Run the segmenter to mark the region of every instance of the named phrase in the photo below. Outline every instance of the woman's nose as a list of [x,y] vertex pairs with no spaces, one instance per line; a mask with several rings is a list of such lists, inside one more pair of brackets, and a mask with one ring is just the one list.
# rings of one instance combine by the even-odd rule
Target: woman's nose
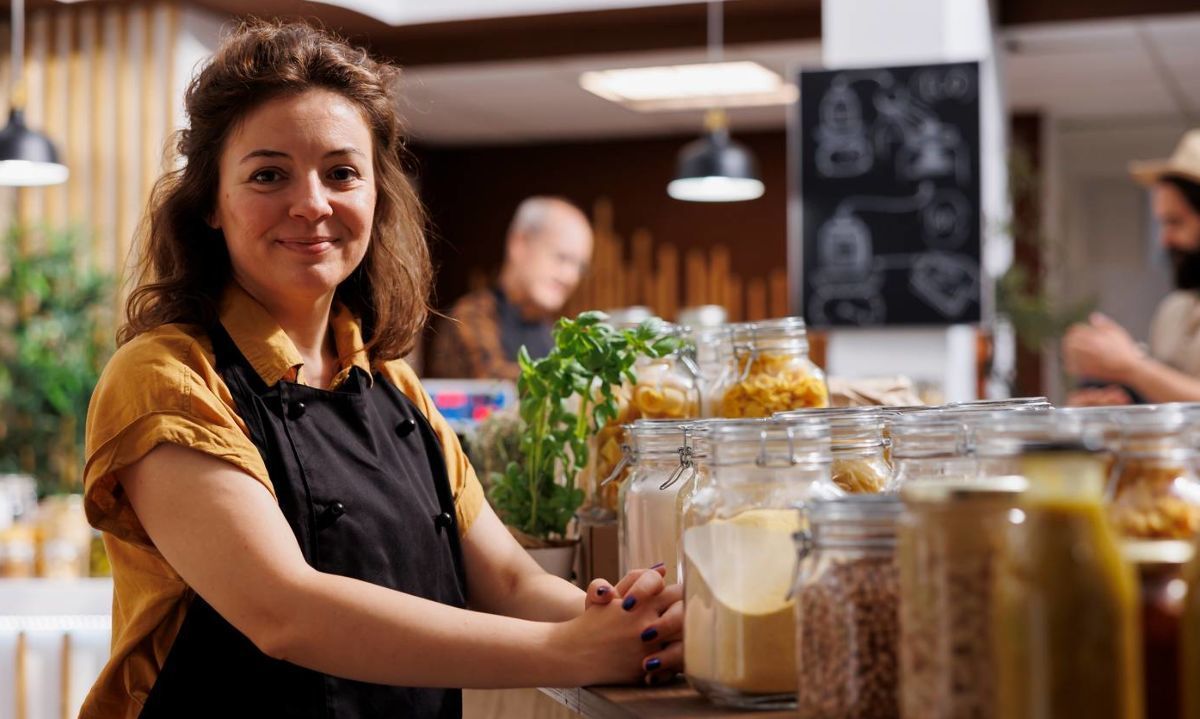
[[327,197],[328,190],[318,176],[306,176],[302,182],[298,183],[292,199],[292,204],[290,212],[293,217],[301,218],[311,222],[328,216],[333,213]]

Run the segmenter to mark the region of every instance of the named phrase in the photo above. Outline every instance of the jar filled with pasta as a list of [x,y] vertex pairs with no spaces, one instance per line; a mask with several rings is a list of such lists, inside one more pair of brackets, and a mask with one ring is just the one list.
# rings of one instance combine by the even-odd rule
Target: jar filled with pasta
[[1118,537],[1104,513],[1105,463],[1096,438],[1085,435],[1079,424],[1051,414],[1036,416],[1012,416],[978,428],[976,452],[1006,478],[1021,478],[1027,483],[1005,528],[1005,537],[996,566],[993,633],[996,638],[998,718],[1005,719],[1076,716],[1143,719],[1142,670],[1138,587],[1134,571],[1121,554]]
[[831,437],[832,469],[832,480],[842,490],[851,494],[869,494],[883,491],[891,477],[892,469],[886,454],[886,444],[884,430],[887,414],[881,407],[856,407],[806,410],[800,410],[775,414],[776,419],[801,418],[807,416],[818,416],[829,422]]
[[690,451],[685,448],[686,425],[672,420],[637,420],[630,429],[631,469],[629,478],[622,484],[620,492],[619,544],[620,572],[622,576],[631,570],[649,567],[661,562],[665,565],[665,578],[668,584],[678,581],[677,571],[678,555],[677,539],[676,498],[681,487],[680,476],[690,464]]
[[793,534],[803,528],[800,506],[809,500],[841,494],[830,480],[829,429],[826,421],[814,419],[712,425],[711,433],[713,489],[694,498],[697,523],[684,531],[685,581],[685,675],[697,692],[716,704],[738,708],[787,709],[794,707],[796,687],[794,602],[789,594],[794,567]]
[[1162,406],[1155,411],[1129,412],[1116,416],[1120,429],[1115,467],[1111,473],[1109,515],[1124,537],[1145,539],[1191,539],[1200,529],[1200,479],[1197,475],[1197,451],[1190,441],[1195,421],[1181,408]]
[[774,413],[797,409],[828,407],[829,395],[823,371],[809,359],[805,322],[799,318],[784,318],[760,322],[731,325],[727,344],[722,348],[723,370],[713,389],[711,407],[716,416],[731,418],[769,417]]
[[977,474],[976,464],[969,452],[967,426],[961,421],[936,411],[926,411],[895,416],[889,422],[893,471],[887,486],[887,491],[896,492],[909,483],[927,480],[948,480],[967,481],[975,478]]
[[696,418],[700,416],[700,401],[699,370],[694,358],[695,348],[689,343],[686,328],[663,322],[660,326],[660,337],[672,338],[678,342],[678,349],[660,358],[639,357],[633,368],[635,380],[626,383],[625,394],[630,405],[630,416],[634,419],[681,419]]

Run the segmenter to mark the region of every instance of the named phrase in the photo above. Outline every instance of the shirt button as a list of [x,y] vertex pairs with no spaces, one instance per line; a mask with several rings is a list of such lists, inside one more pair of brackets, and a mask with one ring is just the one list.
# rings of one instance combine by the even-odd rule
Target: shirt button
[[304,413],[306,409],[306,405],[300,401],[290,403],[289,412],[289,417],[293,420],[299,419]]
[[396,433],[401,437],[406,437],[416,429],[416,422],[410,418],[406,418],[397,424],[396,429]]

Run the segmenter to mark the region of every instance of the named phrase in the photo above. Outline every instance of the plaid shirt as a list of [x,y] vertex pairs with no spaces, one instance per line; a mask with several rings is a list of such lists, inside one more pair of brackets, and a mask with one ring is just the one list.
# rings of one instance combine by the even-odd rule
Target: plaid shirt
[[502,344],[497,299],[494,289],[482,288],[469,293],[458,300],[448,312],[449,317],[441,317],[435,322],[434,334],[425,363],[426,376],[442,378],[494,378],[516,380],[519,374],[519,365],[507,357]]

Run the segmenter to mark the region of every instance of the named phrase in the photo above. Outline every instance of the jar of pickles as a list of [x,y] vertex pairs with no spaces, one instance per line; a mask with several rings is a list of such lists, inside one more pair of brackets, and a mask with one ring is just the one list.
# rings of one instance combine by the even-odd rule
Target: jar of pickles
[[1110,516],[1124,537],[1147,539],[1191,539],[1200,529],[1200,478],[1197,474],[1195,445],[1191,443],[1194,420],[1181,408],[1163,406],[1154,411],[1127,412],[1116,415],[1119,433],[1116,461],[1110,480]]
[[968,450],[967,428],[963,422],[934,411],[925,411],[893,417],[890,423],[891,455],[894,470],[887,484],[887,491],[895,493],[910,482],[944,479],[962,481],[976,479],[976,465]]
[[808,416],[818,416],[829,422],[831,435],[832,481],[847,493],[856,494],[878,493],[884,490],[892,473],[891,465],[887,457],[884,430],[887,413],[881,407],[853,407],[845,408],[802,410],[775,414],[776,419],[798,418]]
[[727,345],[722,348],[723,370],[713,389],[710,405],[715,416],[730,418],[768,417],[777,412],[803,408],[828,407],[829,395],[824,374],[809,358],[807,336],[804,320],[794,317],[730,326]]
[[999,478],[966,482],[956,478],[907,482],[899,491],[905,507],[898,529],[898,551],[900,599],[900,709],[904,719],[991,719],[996,716],[996,665],[991,621],[995,565],[1004,540],[1007,521],[1026,482],[1018,478]]
[[1116,534],[1104,512],[1105,462],[1096,439],[1087,437],[1079,424],[1051,414],[1036,416],[1012,416],[978,428],[976,453],[1009,478],[1016,476],[1027,483],[1010,517],[996,567],[993,634],[997,639],[997,716],[1006,719],[1078,716],[1141,719],[1143,698],[1138,586],[1132,569],[1122,558]]
[[785,709],[794,707],[796,686],[794,601],[789,596],[794,567],[793,534],[803,527],[800,506],[815,498],[836,496],[840,492],[830,480],[829,428],[822,419],[712,425],[712,489],[694,498],[697,523],[684,531],[685,581],[685,675],[696,691],[719,705],[741,708]]
[[798,685],[797,708],[800,719],[886,719],[899,716],[898,697],[899,588],[895,558],[897,521],[903,507],[897,496],[853,496],[808,504],[809,531],[797,534],[798,562],[795,587]]
[[690,460],[690,452],[684,449],[686,424],[671,420],[639,420],[629,429],[632,462],[629,478],[621,485],[619,526],[620,572],[622,576],[633,569],[650,567],[660,562],[665,564],[665,579],[669,584],[678,581],[677,565],[678,561],[676,499],[681,486],[678,479]]

